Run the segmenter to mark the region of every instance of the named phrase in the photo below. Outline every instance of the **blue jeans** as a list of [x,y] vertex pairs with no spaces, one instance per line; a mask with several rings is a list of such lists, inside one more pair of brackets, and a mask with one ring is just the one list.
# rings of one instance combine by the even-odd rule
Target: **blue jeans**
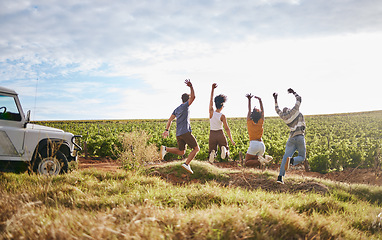
[[306,152],[305,137],[302,135],[298,135],[288,139],[288,140],[286,144],[285,153],[283,157],[282,162],[280,167],[280,171],[279,176],[285,176],[285,167],[286,161],[288,157],[292,157],[295,152],[298,151],[298,156],[294,157],[294,161],[293,165],[296,165],[304,161],[306,156]]

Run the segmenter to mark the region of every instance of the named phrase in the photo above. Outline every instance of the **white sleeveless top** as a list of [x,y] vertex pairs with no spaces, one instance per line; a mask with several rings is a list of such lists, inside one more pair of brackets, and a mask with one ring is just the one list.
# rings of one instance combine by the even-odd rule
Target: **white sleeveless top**
[[214,110],[212,118],[210,120],[210,130],[222,130],[223,128],[223,122],[219,119],[221,119],[222,113],[219,113],[215,111]]

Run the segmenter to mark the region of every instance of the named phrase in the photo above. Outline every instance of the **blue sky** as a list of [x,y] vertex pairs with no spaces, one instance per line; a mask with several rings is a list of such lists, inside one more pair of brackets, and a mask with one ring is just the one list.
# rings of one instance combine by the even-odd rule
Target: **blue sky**
[[16,1],[0,1],[0,86],[15,89],[19,94],[25,111],[32,110],[32,120],[136,119],[167,119],[181,102],[180,95],[189,90],[184,83],[184,79],[191,79],[196,92],[196,99],[191,108],[191,118],[207,118],[211,83],[219,83],[215,93],[229,96],[223,112],[229,117],[245,117],[247,112],[246,92],[263,98],[266,116],[275,116],[272,92],[279,92],[279,106],[293,106],[295,99],[285,91],[291,86],[303,97],[301,110],[305,115],[382,110],[380,83],[382,78],[382,2],[374,0],[264,0],[242,1],[205,0],[199,1],[170,1],[166,0],[146,1],[113,0],[63,1]]

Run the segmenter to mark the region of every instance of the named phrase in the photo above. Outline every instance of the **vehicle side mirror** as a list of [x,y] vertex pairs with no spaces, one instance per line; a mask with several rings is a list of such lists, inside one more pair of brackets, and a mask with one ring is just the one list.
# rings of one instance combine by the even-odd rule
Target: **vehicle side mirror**
[[26,122],[30,122],[30,118],[31,110],[29,110],[27,111]]
[[27,113],[25,121],[24,128],[28,125],[26,124],[30,122],[30,118],[31,110],[28,110]]

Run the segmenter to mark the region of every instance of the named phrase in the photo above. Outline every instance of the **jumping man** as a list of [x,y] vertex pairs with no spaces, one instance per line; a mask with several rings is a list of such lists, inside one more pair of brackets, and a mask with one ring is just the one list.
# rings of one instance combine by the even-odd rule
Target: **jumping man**
[[185,83],[190,89],[190,94],[184,93],[182,96],[182,104],[175,109],[172,114],[168,120],[165,131],[162,135],[165,138],[169,136],[169,131],[173,120],[176,118],[176,135],[178,146],[178,148],[173,148],[162,146],[160,152],[162,161],[167,152],[179,155],[181,156],[185,154],[186,144],[193,149],[190,153],[185,163],[181,164],[183,168],[192,174],[193,172],[189,164],[194,158],[199,151],[199,147],[195,138],[191,133],[190,119],[189,112],[189,107],[193,102],[195,98],[195,94],[194,89],[190,80],[186,78]]

